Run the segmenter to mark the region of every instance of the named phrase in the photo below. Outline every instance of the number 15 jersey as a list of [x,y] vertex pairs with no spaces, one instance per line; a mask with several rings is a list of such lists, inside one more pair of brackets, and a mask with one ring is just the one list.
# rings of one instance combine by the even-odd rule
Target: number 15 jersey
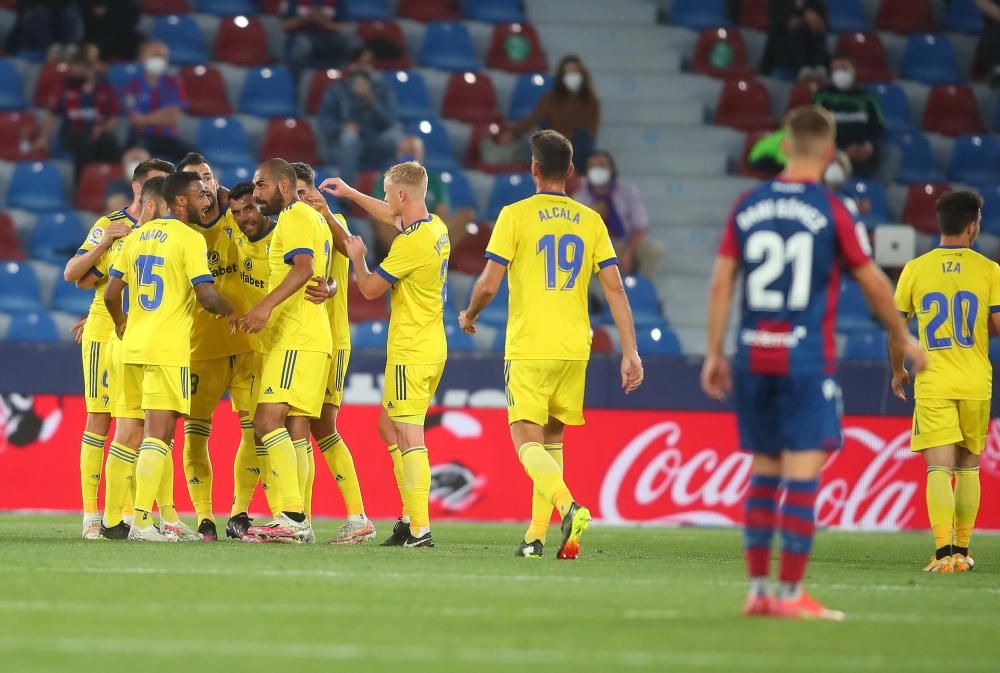
[[509,311],[505,349],[505,359],[588,360],[590,356],[591,334],[588,305],[588,288],[592,276],[604,267],[618,263],[604,220],[598,213],[563,194],[543,192],[502,208],[485,252],[487,258],[508,267]]

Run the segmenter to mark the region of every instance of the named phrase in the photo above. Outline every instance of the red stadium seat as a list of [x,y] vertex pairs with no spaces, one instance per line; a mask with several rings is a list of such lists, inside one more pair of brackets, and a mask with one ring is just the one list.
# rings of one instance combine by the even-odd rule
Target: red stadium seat
[[850,58],[854,65],[858,81],[863,82],[892,82],[895,78],[893,72],[888,68],[885,48],[877,32],[862,33],[858,32],[842,33],[838,38],[836,46],[836,53]]
[[771,115],[769,94],[765,86],[756,79],[731,79],[725,81],[717,103],[714,120],[715,125],[730,127],[745,131],[752,131],[775,128],[775,121]]
[[375,57],[376,68],[390,70],[403,70],[411,68],[412,62],[408,54],[404,36],[398,24],[393,21],[367,21],[359,23],[357,31],[359,39],[371,49]]
[[142,14],[156,15],[185,14],[189,13],[191,10],[187,0],[141,0],[140,7]]
[[348,288],[348,303],[350,307],[349,318],[351,322],[385,321],[389,319],[389,312],[385,295],[372,300],[366,299],[361,293],[356,282],[352,279]]
[[322,98],[328,86],[332,83],[341,79],[344,74],[341,70],[331,69],[316,70],[310,79],[306,103],[306,108],[307,114],[314,115],[318,113]]
[[244,67],[252,67],[270,64],[273,60],[269,54],[267,34],[262,23],[256,16],[224,17],[219,24],[212,56],[213,60],[224,62]]
[[260,5],[261,13],[265,14],[276,15],[281,13],[284,0],[261,0]]
[[986,131],[979,117],[977,102],[971,88],[966,85],[939,85],[932,87],[926,103],[922,125],[925,130],[939,133],[950,136],[985,133]]
[[785,110],[787,112],[803,105],[808,105],[812,103],[814,94],[825,83],[814,80],[804,81],[800,80],[794,83],[790,91]]
[[[717,78],[732,78],[747,77],[753,75],[747,65],[747,52],[745,43],[739,30],[734,28],[708,28],[701,32],[696,44],[691,68],[693,72],[707,75]],[[732,59],[729,65],[723,68],[715,66],[711,61],[711,55],[714,49],[721,44],[727,45],[732,50]]]
[[740,7],[739,21],[739,25],[761,31],[767,31],[769,22],[768,11],[768,0],[742,0]]
[[481,123],[502,120],[492,80],[487,74],[467,72],[465,73],[453,73],[450,77],[445,92],[442,105],[442,117],[469,123]]
[[261,157],[269,157],[280,156],[290,162],[300,161],[313,165],[318,165],[320,161],[317,154],[317,140],[310,124],[305,119],[285,118],[270,119],[262,142]]
[[414,20],[427,22],[434,21],[457,21],[462,19],[460,0],[400,0],[397,10],[397,15],[401,18],[406,18]]
[[[548,62],[537,33],[532,25],[525,23],[502,23],[494,26],[486,58],[486,67],[517,73],[535,73],[548,71]],[[523,40],[528,49],[523,58],[515,59],[508,54],[508,45],[516,47],[515,41],[519,42]]]
[[485,253],[492,230],[487,224],[476,224],[474,232],[470,233],[460,240],[452,250],[449,261],[450,269],[464,273],[474,275],[481,273],[485,267],[486,263]]
[[468,143],[464,157],[464,166],[470,168],[493,174],[506,173],[525,172],[531,168],[527,165],[518,164],[504,165],[490,165],[481,163],[480,144],[483,138],[490,135],[495,136],[499,134],[502,129],[502,125],[496,122],[476,125],[471,130]]
[[935,27],[929,0],[881,0],[875,23],[876,29],[907,35],[916,33],[933,32]]
[[5,111],[0,114],[0,159],[8,161],[27,161],[42,160],[48,157],[45,152],[31,152],[31,143],[39,136],[40,128],[36,118],[30,111]]
[[61,81],[65,78],[68,72],[68,65],[63,62],[58,62],[50,61],[43,64],[39,74],[33,98],[33,105],[37,108],[46,108],[50,106],[52,99],[56,94]]
[[26,257],[20,248],[17,233],[13,222],[9,215],[5,212],[0,212],[0,260],[9,261],[20,261]]
[[[361,171],[356,178],[356,184],[352,185],[363,194],[373,194],[376,179],[381,179],[383,173],[376,171],[369,171]],[[349,207],[349,211],[352,215],[368,217],[367,212],[353,201]]]
[[610,334],[606,327],[597,326],[592,329],[593,334],[591,347],[591,351],[595,353],[601,353],[610,354],[615,352],[615,346]]
[[104,212],[105,196],[108,183],[114,180],[125,178],[120,163],[113,163],[91,162],[85,166],[78,182],[74,204],[75,208],[97,213]]
[[186,88],[189,101],[188,113],[197,116],[228,116],[232,113],[232,109],[227,99],[225,83],[218,69],[212,65],[183,66],[180,71],[180,76]]
[[942,196],[951,191],[951,187],[946,183],[917,183],[909,186],[902,215],[903,222],[908,224],[921,233],[936,235],[940,234],[935,211],[935,202]]

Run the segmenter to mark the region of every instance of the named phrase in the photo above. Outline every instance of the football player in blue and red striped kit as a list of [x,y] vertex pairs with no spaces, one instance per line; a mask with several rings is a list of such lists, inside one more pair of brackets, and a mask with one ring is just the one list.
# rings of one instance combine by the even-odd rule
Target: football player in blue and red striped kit
[[[842,612],[826,609],[804,591],[802,583],[812,547],[815,525],[814,508],[822,469],[830,452],[841,448],[841,394],[836,378],[835,319],[842,269],[849,271],[862,287],[870,307],[888,331],[891,339],[919,371],[927,361],[895,308],[890,283],[870,258],[867,235],[838,197],[821,185],[821,176],[834,155],[835,122],[828,112],[812,105],[793,110],[785,120],[787,167],[776,180],[765,182],[738,199],[725,227],[709,291],[707,352],[701,381],[706,394],[720,400],[733,391],[742,448],[753,453],[752,474],[746,500],[744,547],[751,584],[745,614],[805,618],[843,619]],[[735,382],[722,349],[737,276],[742,275],[742,307],[734,362]],[[770,574],[771,547],[776,527],[780,531],[781,551],[778,592],[772,596]]]

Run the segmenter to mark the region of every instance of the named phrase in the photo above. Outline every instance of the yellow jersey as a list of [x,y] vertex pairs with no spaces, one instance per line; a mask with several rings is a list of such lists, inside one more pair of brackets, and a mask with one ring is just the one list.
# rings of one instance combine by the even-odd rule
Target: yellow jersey
[[560,193],[540,193],[501,209],[485,253],[487,258],[508,267],[509,300],[505,352],[505,359],[588,360],[590,356],[591,334],[588,305],[588,289],[592,275],[607,266],[618,263],[604,220],[593,210]]
[[[82,338],[92,341],[104,342],[114,330],[114,324],[104,302],[104,294],[108,279],[107,274],[113,262],[113,255],[109,254],[114,245],[101,255],[93,269],[99,274],[99,279],[94,289],[94,296],[88,314]],[[109,225],[116,221],[123,221],[134,227],[137,221],[123,209],[105,215],[98,219],[91,228],[76,254],[80,255],[90,251],[101,241]]]
[[[169,217],[150,221],[126,238],[109,274],[121,278],[127,285],[128,321],[122,344],[122,363],[187,367],[191,360],[191,338],[195,300],[193,285],[213,280],[207,264],[207,250],[204,238],[177,218]],[[228,326],[228,320],[219,320]]]
[[447,346],[443,317],[450,244],[447,227],[437,215],[409,224],[393,241],[388,254],[376,271],[391,284],[391,310],[387,348],[387,362],[395,364],[438,364],[447,360]]
[[[242,290],[231,299],[239,314],[244,315],[265,297],[268,291],[270,274],[269,257],[270,240],[276,225],[272,220],[267,230],[257,239],[248,238],[238,227],[232,232],[235,245]],[[247,335],[250,347],[256,352],[263,353],[267,351],[268,337],[271,325],[270,320],[263,330],[256,334]]]
[[[275,229],[271,235],[269,254],[270,275],[268,289],[269,293],[279,286],[288,274],[295,256],[299,254],[309,254],[313,260],[313,276],[329,277],[331,268],[332,240],[329,228],[322,216],[304,202],[295,201],[280,212]],[[329,317],[325,306],[315,304],[307,300],[303,289],[280,304],[273,312],[269,321],[271,326],[270,345],[271,350],[297,350],[332,354],[332,342]]]
[[[243,291],[238,273],[238,267],[235,247],[232,240],[234,231],[239,230],[227,206],[216,221],[208,225],[190,225],[193,230],[204,236],[206,244],[208,265],[218,291],[231,301]],[[219,319],[200,305],[196,305],[191,340],[192,346],[191,361],[201,361],[225,357],[250,351],[250,346],[245,332],[232,333],[228,321]]]
[[895,294],[895,306],[909,318],[917,317],[920,344],[928,353],[928,367],[915,378],[914,393],[918,399],[990,400],[992,391],[992,371],[988,353],[988,327],[990,313],[1000,311],[1000,265],[967,247],[941,246],[905,264]]
[[[334,248],[332,255],[331,270],[330,276],[336,281],[338,290],[333,298],[327,300],[326,304],[330,322],[332,335],[333,350],[349,350],[351,346],[350,329],[348,309],[348,289],[350,260]],[[337,213],[333,216],[346,233],[350,233],[346,220],[341,214]]]

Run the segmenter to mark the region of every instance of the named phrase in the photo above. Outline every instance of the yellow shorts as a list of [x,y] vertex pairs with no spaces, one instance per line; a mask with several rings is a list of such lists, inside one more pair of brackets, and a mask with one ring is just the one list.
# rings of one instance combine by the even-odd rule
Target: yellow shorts
[[182,415],[188,415],[190,408],[190,367],[132,364],[126,363],[123,367],[123,374],[121,387],[126,410],[132,414],[153,410],[165,410],[174,411]]
[[912,451],[920,451],[930,448],[952,444],[960,446],[977,455],[984,449],[990,417],[991,400],[916,399],[912,429],[911,447]]
[[107,352],[108,384],[110,395],[110,406],[112,416],[117,419],[131,419],[144,420],[144,414],[141,408],[130,410],[127,405],[123,389],[124,383],[124,365],[121,360],[122,342],[116,335],[112,335],[108,340],[106,348]]
[[111,413],[107,360],[107,346],[105,342],[83,339],[81,345],[81,351],[83,366],[85,401],[87,413]]
[[246,400],[242,400],[243,392],[231,393],[231,402],[232,410],[237,413],[246,412],[251,418],[257,403],[255,392],[256,383],[260,378],[263,360],[263,353],[253,351],[238,356],[237,368],[241,370],[238,376],[242,379],[245,375],[247,380]]
[[274,403],[282,403],[290,406],[289,415],[318,418],[321,413],[331,360],[330,355],[324,352],[285,350],[275,350],[264,355],[259,378],[254,381],[254,411],[257,404]]
[[211,418],[218,404],[225,392],[229,391],[233,401],[233,408],[239,411],[248,411],[251,406],[251,377],[254,371],[252,367],[253,353],[248,352],[207,360],[195,361],[191,362],[191,418],[205,420]]
[[553,417],[567,425],[584,425],[583,409],[587,362],[583,360],[506,360],[505,365],[505,376],[509,423],[528,421],[543,426]]
[[432,402],[444,370],[445,362],[435,364],[415,364],[399,365],[388,362],[386,366],[382,406],[387,410],[389,418],[411,417],[423,424],[427,412]]
[[350,358],[351,351],[347,348],[334,351],[325,392],[324,403],[339,407],[343,401],[343,390]]

